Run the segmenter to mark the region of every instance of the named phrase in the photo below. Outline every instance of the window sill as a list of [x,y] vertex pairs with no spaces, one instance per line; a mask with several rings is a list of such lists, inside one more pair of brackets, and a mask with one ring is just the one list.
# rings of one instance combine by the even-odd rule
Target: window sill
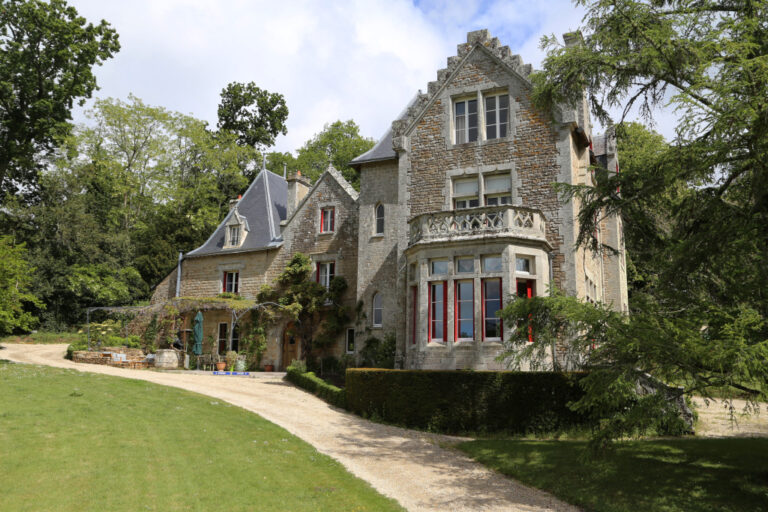
[[373,325],[372,324],[371,329],[381,330],[383,327],[383,325]]
[[384,234],[382,233],[379,233],[371,235],[370,239],[382,239],[384,238]]
[[471,346],[475,344],[475,340],[473,339],[459,339],[461,340],[454,341],[453,345],[456,347],[467,346]]
[[478,146],[489,145],[497,144],[510,141],[511,138],[508,134],[507,136],[498,138],[490,139],[479,139],[475,141],[460,143],[456,143],[450,144],[452,148],[460,149],[461,148]]
[[431,341],[427,343],[427,347],[440,348],[446,348],[447,344],[443,341],[431,340],[433,341]]
[[333,231],[320,231],[322,232],[318,232],[318,236],[328,236],[333,235],[337,232]]
[[503,346],[502,345],[502,340],[500,339],[488,339],[486,340],[482,340],[482,344],[486,346],[499,347]]

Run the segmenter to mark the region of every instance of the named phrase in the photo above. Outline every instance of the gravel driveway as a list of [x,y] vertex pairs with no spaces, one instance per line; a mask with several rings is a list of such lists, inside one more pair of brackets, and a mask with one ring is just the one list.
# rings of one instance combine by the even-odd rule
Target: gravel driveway
[[219,377],[208,375],[122,369],[96,365],[79,364],[63,359],[67,345],[40,345],[6,344],[0,352],[0,359],[65,368],[137,379],[180,388],[214,397],[249,410],[282,427],[343,464],[351,473],[368,482],[381,493],[396,500],[409,511],[578,511],[576,507],[564,503],[546,493],[523,485],[489,470],[454,450],[443,448],[439,444],[459,439],[373,423],[330,406],[316,397],[282,381],[281,375],[262,373],[256,378]]

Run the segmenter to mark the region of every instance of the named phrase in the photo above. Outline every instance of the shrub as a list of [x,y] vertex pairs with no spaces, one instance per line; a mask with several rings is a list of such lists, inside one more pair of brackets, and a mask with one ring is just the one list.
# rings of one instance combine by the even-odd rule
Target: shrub
[[87,340],[85,336],[82,336],[68,346],[65,358],[71,360],[73,355],[73,351],[78,351],[87,350]]
[[363,416],[380,418],[384,421],[409,427],[449,433],[474,432],[502,432],[515,434],[558,431],[586,424],[587,418],[571,410],[567,405],[581,398],[584,394],[577,382],[586,375],[581,373],[461,371],[399,370],[363,369],[347,369],[346,378],[346,396],[348,409]]
[[361,351],[361,355],[364,366],[376,368],[394,368],[396,349],[396,337],[392,332],[385,334],[383,341],[373,336],[364,341],[364,346]]
[[290,365],[287,370],[287,380],[306,390],[311,392],[327,402],[341,408],[346,408],[346,395],[345,391],[324,381],[311,372],[302,372]]

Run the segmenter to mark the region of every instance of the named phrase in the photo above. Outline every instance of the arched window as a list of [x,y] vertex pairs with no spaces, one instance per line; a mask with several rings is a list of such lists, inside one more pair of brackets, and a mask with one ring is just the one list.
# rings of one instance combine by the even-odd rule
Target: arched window
[[382,325],[383,312],[382,301],[382,297],[380,293],[375,293],[373,296],[373,327],[381,327]]
[[384,205],[380,204],[376,206],[375,213],[375,223],[376,229],[375,234],[384,234]]

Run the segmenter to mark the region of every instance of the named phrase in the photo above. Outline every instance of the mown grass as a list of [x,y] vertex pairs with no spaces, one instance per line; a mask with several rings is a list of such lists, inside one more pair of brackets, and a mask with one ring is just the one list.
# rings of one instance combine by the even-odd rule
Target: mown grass
[[208,397],[140,381],[44,367],[0,362],[0,511],[175,510],[375,511],[402,510],[396,503],[380,495],[365,482],[351,475],[338,463],[277,426],[252,413]]
[[768,510],[768,438],[734,438],[730,439],[686,439],[621,442],[605,458],[591,459],[586,456],[586,441],[477,440],[460,444],[458,448],[485,465],[532,486],[548,491],[562,499],[590,511],[608,512],[651,511],[674,512],[681,511],[755,512]]
[[0,343],[14,343],[37,344],[71,344],[83,338],[83,334],[68,332],[52,332],[43,331],[22,335],[13,335],[0,338]]

